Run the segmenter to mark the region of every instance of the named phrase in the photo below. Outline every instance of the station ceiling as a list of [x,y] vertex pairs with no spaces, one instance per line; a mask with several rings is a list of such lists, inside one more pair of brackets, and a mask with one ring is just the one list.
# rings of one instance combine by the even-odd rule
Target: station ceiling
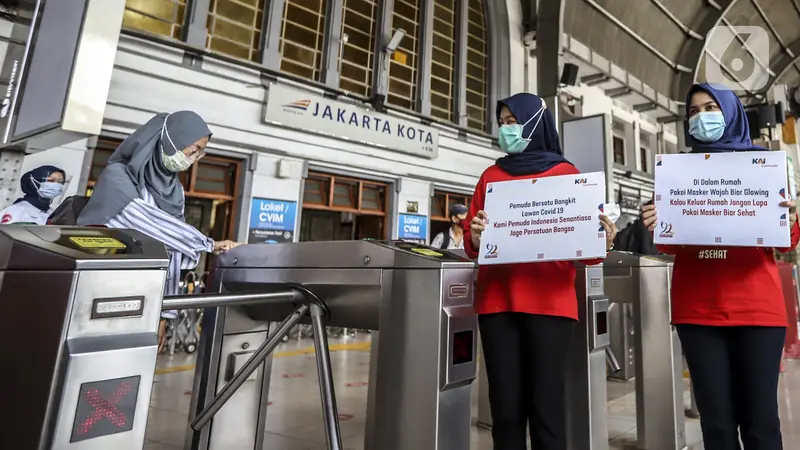
[[[722,68],[725,77],[739,84],[741,94],[749,98],[778,82],[794,87],[800,84],[800,0],[538,0],[564,2],[564,32],[637,78],[655,90],[677,101],[683,101],[685,93],[694,80],[705,81],[707,61]],[[722,51],[718,42],[725,34],[715,34],[713,39],[706,39],[713,27],[736,27],[740,26],[758,27],[763,31],[761,40],[758,35],[751,35],[744,44],[738,39]],[[535,24],[535,0],[521,0],[525,23],[529,25]],[[758,71],[762,84],[752,78],[754,71]],[[763,43],[768,40],[768,50]]]

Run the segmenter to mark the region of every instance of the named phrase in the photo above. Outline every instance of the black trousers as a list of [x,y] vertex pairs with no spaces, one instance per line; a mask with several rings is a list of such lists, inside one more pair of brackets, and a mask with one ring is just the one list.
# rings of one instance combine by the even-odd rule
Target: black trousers
[[700,419],[705,450],[741,450],[739,437],[746,450],[783,450],[778,404],[778,379],[786,329],[781,327],[724,327],[685,325],[678,325],[677,329],[689,369]]
[[566,450],[566,425],[564,391],[567,357],[565,349],[571,338],[576,322],[569,318],[518,313],[498,313],[478,316],[488,380],[490,405],[493,424],[492,433],[495,450],[526,450],[526,432],[529,425],[531,448],[538,450]]

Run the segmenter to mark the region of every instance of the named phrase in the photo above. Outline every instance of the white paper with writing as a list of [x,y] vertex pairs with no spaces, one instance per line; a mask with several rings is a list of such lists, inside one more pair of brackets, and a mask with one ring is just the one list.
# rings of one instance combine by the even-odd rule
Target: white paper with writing
[[599,222],[598,209],[602,211],[605,201],[605,175],[601,172],[490,183],[487,187],[484,208],[490,218],[486,230],[482,235],[478,264],[502,264],[598,258],[606,255],[605,232]]
[[726,153],[657,155],[655,171],[655,204],[658,216],[654,237],[656,244],[702,245],[707,246],[789,247],[790,234],[787,208],[781,207],[780,203],[789,199],[787,188],[787,159],[784,151],[766,151],[762,152],[738,152]]

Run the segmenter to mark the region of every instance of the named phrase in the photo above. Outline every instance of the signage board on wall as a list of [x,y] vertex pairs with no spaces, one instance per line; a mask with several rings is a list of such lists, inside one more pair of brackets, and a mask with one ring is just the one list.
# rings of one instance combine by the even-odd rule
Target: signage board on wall
[[439,134],[437,129],[407,120],[373,111],[361,106],[343,102],[273,83],[269,87],[265,118],[266,122],[342,139],[373,145],[400,152],[431,159],[438,157],[438,144]]
[[413,214],[399,214],[398,239],[422,243],[424,244],[427,239],[427,235],[428,217],[423,215]]
[[269,244],[289,242],[293,242],[297,213],[297,202],[258,198],[253,198],[251,203],[248,244]]

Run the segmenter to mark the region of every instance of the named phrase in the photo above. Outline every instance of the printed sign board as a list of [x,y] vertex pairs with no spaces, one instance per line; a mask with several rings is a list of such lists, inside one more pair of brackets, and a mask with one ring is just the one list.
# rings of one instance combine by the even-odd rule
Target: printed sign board
[[276,84],[270,84],[267,103],[265,110],[265,121],[300,130],[373,145],[408,154],[431,159],[438,157],[438,147],[439,133],[437,129],[397,117],[370,110],[362,106],[326,98],[322,96]]
[[294,242],[294,231],[296,226],[297,210],[297,202],[258,198],[252,198],[249,229],[248,244],[264,243],[268,244],[290,242]]
[[657,155],[655,171],[655,204],[659,221],[654,232],[654,241],[658,244],[763,247],[784,248],[790,246],[789,209],[779,205],[792,197],[788,194],[787,161],[785,152],[779,151],[741,152],[706,154],[679,154]]
[[422,243],[426,243],[427,237],[428,217],[423,215],[411,214],[399,214],[398,233],[398,239]]

